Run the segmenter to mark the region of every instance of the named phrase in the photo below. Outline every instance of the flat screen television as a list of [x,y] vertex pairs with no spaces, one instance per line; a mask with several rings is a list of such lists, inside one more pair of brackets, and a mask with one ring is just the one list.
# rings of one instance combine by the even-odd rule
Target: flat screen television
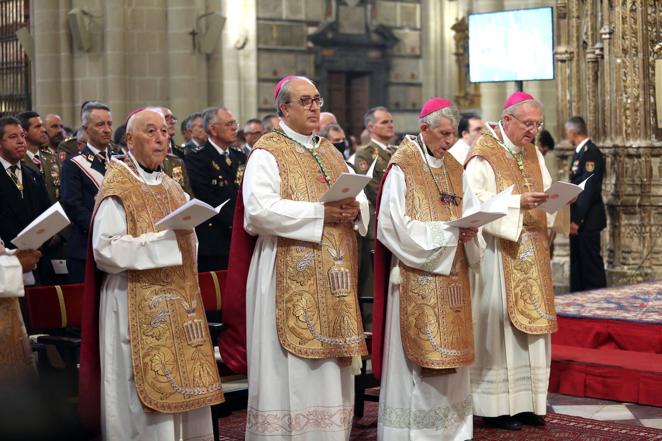
[[554,55],[553,12],[552,7],[512,10],[487,13],[469,14],[469,74],[471,82],[492,82],[515,81],[548,80],[554,79]]

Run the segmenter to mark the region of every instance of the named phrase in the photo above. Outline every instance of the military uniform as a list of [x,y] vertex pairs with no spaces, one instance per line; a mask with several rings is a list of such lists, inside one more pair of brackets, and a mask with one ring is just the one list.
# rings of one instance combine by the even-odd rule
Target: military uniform
[[228,199],[231,199],[219,214],[208,221],[195,228],[199,240],[198,261],[198,270],[202,272],[215,270],[226,269],[227,265],[233,220],[234,209],[237,195],[243,176],[246,160],[246,155],[232,148],[228,148],[223,156],[208,140],[204,145],[194,149],[186,155],[184,160],[194,196],[198,199],[216,207]]
[[79,153],[78,145],[78,141],[76,137],[68,137],[58,145],[56,152],[58,158],[58,162],[61,164],[67,159],[71,158]]
[[[185,148],[176,144],[172,139],[169,140],[169,144],[170,154],[171,154],[177,157],[182,160],[183,160],[187,152]],[[183,187],[181,183],[179,184]]]
[[85,264],[87,253],[87,242],[90,224],[96,196],[103,181],[106,169],[107,156],[95,154],[87,145],[80,153],[62,162],[62,180],[60,201],[67,215],[72,222],[66,248],[67,266],[71,283],[81,283],[84,278]]
[[186,193],[192,196],[193,195],[186,169],[183,159],[173,154],[168,154],[162,164],[163,171],[181,186]]
[[60,182],[60,163],[56,153],[50,146],[39,150],[38,157],[31,158],[26,154],[22,161],[28,167],[40,173],[41,174],[49,196],[51,203],[54,203],[59,200]]
[[571,221],[579,226],[578,234],[570,237],[570,288],[571,292],[602,288],[606,286],[606,278],[602,256],[600,238],[601,232],[606,226],[606,214],[601,192],[605,165],[604,157],[596,145],[589,140],[584,145],[573,157],[570,175],[572,184],[579,184],[590,176],[584,190],[571,206]]
[[[26,154],[22,161],[25,166],[40,174],[45,185],[51,205],[59,200],[60,192],[60,164],[57,153],[50,147],[39,149],[38,155],[31,158]],[[68,228],[58,233],[59,240],[52,241],[46,244],[43,249],[44,257],[42,260],[50,265],[53,260],[62,260],[66,259],[65,248],[65,241],[68,236],[69,230]],[[54,274],[52,279],[54,283],[61,284],[69,283],[67,274]]]
[[354,163],[355,172],[361,174],[366,174],[373,162],[376,161],[373,173],[373,178],[365,188],[364,192],[370,203],[370,222],[368,231],[365,237],[359,237],[360,256],[359,273],[359,292],[361,296],[373,296],[373,271],[372,258],[376,234],[374,225],[375,221],[374,217],[376,200],[382,178],[390,160],[392,154],[396,151],[396,146],[389,146],[385,149],[373,141],[361,148],[356,152]]

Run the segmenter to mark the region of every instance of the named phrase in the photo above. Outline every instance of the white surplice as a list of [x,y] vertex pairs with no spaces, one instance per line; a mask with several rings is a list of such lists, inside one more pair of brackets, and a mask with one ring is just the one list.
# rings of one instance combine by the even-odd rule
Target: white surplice
[[[128,270],[142,270],[181,265],[182,257],[174,231],[168,230],[134,237],[128,234],[125,210],[117,197],[108,197],[101,203],[94,219],[92,239],[94,256],[98,268],[105,273],[101,288],[99,318],[101,373],[101,411],[102,435],[104,440],[176,441],[183,440],[207,441],[213,439],[211,409],[207,407],[180,414],[168,414],[151,411],[144,408],[136,392],[131,357],[128,317]],[[140,175],[136,177],[149,185],[160,185],[162,177],[162,172],[147,173],[136,165]]]
[[[398,276],[392,274],[390,278],[385,326],[383,365],[379,404],[378,439],[385,441],[464,441],[472,438],[473,427],[469,378],[469,367],[458,368],[454,374],[421,377],[421,368],[407,358],[403,348],[400,330],[400,288]],[[447,226],[446,222],[436,221],[426,222],[415,220],[406,215],[405,197],[407,190],[404,172],[395,164],[391,169],[384,184],[378,221],[377,239],[392,252],[391,270],[400,262],[414,268],[425,269],[435,274],[446,275],[450,273],[455,255],[458,249],[459,229]],[[464,244],[469,264],[475,267],[479,264],[484,243],[480,234],[475,240]],[[464,211],[476,205],[477,201],[464,181]],[[426,154],[427,160],[431,167],[436,168],[442,166],[442,161]]]
[[[521,332],[512,325],[507,310],[506,292],[501,253],[498,247],[498,239],[518,241],[522,230],[524,212],[520,208],[520,195],[513,195],[510,201],[508,215],[485,226],[483,232],[487,246],[473,298],[474,332],[476,347],[476,361],[471,370],[471,379],[474,411],[476,415],[491,417],[529,412],[541,415],[546,414],[546,401],[551,359],[551,335],[532,335]],[[478,199],[483,202],[497,194],[496,177],[489,163],[480,157],[475,157],[467,164],[465,175]],[[540,151],[536,150],[537,157],[543,180],[543,188],[548,188],[552,182]],[[505,137],[504,143],[514,151],[520,150]],[[553,216],[547,215],[548,226],[553,225]]]
[[[246,292],[248,381],[249,389],[246,440],[343,441],[350,437],[354,400],[354,379],[351,366],[340,367],[337,358],[316,360],[300,358],[286,351],[280,344],[276,329],[276,277],[275,266],[278,237],[317,243],[321,242],[324,225],[324,207],[322,203],[281,199],[279,170],[274,156],[264,149],[253,150],[246,166],[243,185],[243,197],[245,209],[244,228],[249,234],[258,236],[248,275]],[[369,218],[368,200],[361,192],[357,198],[360,204],[359,233],[365,236]],[[308,148],[314,147],[312,137],[296,133],[281,121],[280,127],[289,136]]]
[[6,249],[2,240],[0,240],[0,297],[24,297],[24,288],[22,272],[22,267],[18,259],[14,254],[14,250],[10,250]]
[[461,138],[447,151],[463,166],[470,150],[470,146]]

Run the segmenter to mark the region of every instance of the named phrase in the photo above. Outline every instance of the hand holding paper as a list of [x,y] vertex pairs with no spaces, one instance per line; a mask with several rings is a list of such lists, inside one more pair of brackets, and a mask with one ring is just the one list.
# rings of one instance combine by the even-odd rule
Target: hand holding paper
[[45,242],[71,223],[59,202],[56,202],[28,225],[11,242],[20,250],[27,250],[31,249],[36,250],[42,246]]
[[577,197],[585,188],[586,182],[594,175],[592,175],[578,185],[573,184],[566,182],[555,182],[545,191],[549,196],[547,201],[536,208],[538,208],[545,211],[550,214],[554,213]]
[[228,203],[230,198],[215,208],[204,202],[197,199],[191,199],[186,203],[161,219],[154,226],[167,229],[178,230],[190,230],[214,216],[218,214],[223,207]]
[[448,223],[449,226],[461,228],[477,228],[487,224],[507,215],[508,211],[508,203],[513,190],[514,186],[510,186],[505,190],[485,202],[476,209],[469,209],[465,215],[461,218]]

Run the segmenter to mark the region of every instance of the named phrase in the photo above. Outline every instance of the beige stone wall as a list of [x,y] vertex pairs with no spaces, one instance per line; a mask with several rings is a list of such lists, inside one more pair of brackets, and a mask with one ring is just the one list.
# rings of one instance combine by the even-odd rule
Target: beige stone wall
[[[84,100],[97,99],[108,103],[113,111],[115,125],[120,125],[128,111],[138,106],[149,104],[170,106],[179,118],[213,104],[229,107],[242,120],[256,113],[255,75],[255,5],[254,1],[207,0],[40,0],[32,2],[32,31],[35,41],[33,107],[41,113],[60,113],[68,124],[77,125],[80,105]],[[206,20],[201,15],[216,11],[228,19],[212,55],[203,54],[195,48],[191,31],[204,32]],[[84,9],[92,44],[87,52],[74,47],[67,23],[67,13],[73,8]]]

